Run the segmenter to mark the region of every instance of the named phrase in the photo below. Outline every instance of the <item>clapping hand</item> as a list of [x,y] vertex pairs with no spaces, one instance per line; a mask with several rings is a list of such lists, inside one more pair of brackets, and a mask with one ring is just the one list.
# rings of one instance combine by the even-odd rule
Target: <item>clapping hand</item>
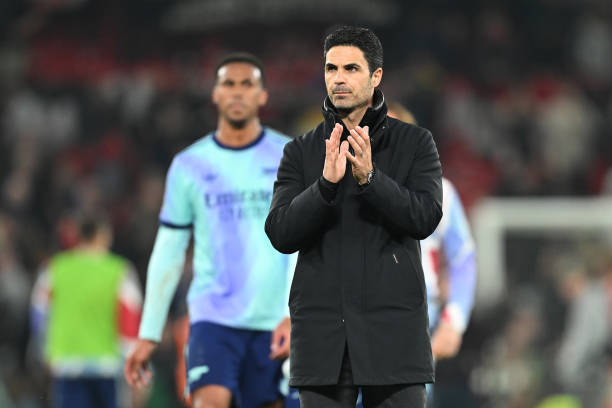
[[352,147],[356,155],[352,155],[348,150],[345,154],[346,158],[351,162],[353,176],[359,185],[366,183],[368,178],[368,173],[373,170],[372,156],[368,126],[362,127],[358,126],[350,131],[350,135],[348,137],[348,141]]
[[340,143],[340,139],[343,130],[343,126],[337,123],[331,133],[330,138],[325,140],[326,148],[326,154],[323,172],[323,177],[328,181],[334,183],[338,183],[344,176],[346,169],[346,163],[349,144],[346,140]]

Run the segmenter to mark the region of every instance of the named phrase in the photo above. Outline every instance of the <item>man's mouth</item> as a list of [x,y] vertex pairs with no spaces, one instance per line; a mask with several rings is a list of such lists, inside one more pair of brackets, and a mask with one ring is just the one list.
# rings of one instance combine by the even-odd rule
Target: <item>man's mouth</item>
[[350,94],[350,89],[342,88],[336,88],[332,90],[332,93],[335,95],[343,95]]

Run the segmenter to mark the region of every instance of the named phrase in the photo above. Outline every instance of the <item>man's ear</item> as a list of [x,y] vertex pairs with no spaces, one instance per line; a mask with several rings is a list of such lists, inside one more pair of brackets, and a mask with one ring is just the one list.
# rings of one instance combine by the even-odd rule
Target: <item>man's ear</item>
[[382,68],[377,68],[372,74],[372,85],[373,87],[377,87],[380,83],[382,79],[383,72]]
[[212,102],[216,105],[218,105],[218,99],[217,86],[215,85],[212,90],[211,94],[211,98]]
[[263,88],[259,95],[258,102],[259,107],[266,105],[269,95],[267,89]]

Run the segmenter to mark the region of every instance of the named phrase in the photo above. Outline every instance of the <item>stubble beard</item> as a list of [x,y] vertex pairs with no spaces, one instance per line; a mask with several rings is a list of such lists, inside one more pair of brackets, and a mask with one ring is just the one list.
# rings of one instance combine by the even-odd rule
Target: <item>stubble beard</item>
[[248,119],[234,119],[226,118],[226,119],[228,123],[233,129],[240,130],[245,128],[248,122]]
[[367,98],[366,100],[362,101],[360,101],[356,104],[352,106],[344,107],[339,107],[334,105],[338,114],[341,118],[345,118],[349,116],[352,112],[365,106],[367,106],[368,102]]
[[245,128],[248,123],[250,119],[249,117],[238,118],[238,119],[230,117],[230,115],[226,113],[223,116],[225,120],[230,126],[232,128],[236,130],[240,130]]
[[[368,105],[369,99],[370,98],[365,98],[362,100],[357,101],[354,105],[345,107],[339,107],[334,104],[334,106],[339,116],[343,119],[347,117],[353,112],[358,109],[360,109]],[[368,82],[368,86],[371,86],[371,82]],[[370,92],[365,92],[366,95]],[[331,96],[330,94],[330,98],[331,100]]]

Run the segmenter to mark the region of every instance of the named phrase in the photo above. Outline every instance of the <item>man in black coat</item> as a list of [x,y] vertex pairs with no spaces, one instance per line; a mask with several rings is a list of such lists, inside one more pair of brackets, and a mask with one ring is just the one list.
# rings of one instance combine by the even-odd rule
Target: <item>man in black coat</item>
[[424,407],[424,384],[434,380],[423,272],[421,267],[419,242],[434,231],[442,215],[441,167],[435,143],[429,131],[388,117],[383,93],[377,89],[382,77],[382,46],[374,33],[366,28],[342,27],[328,35],[324,43],[325,79],[328,95],[323,104],[324,121],[312,130],[287,144],[278,171],[270,212],[266,221],[266,232],[274,247],[284,253],[299,252],[289,303],[292,326],[290,385],[299,388],[302,408],[354,407],[358,391],[361,387],[365,407]]

